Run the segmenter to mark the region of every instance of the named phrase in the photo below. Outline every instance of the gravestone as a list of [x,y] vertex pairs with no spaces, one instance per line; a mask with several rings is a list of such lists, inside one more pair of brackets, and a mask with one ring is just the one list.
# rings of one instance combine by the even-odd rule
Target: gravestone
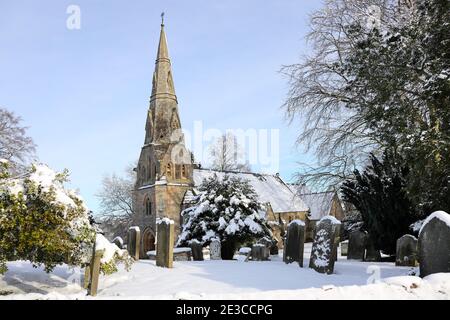
[[332,274],[334,271],[335,257],[337,256],[336,252],[337,252],[340,235],[340,227],[341,223],[334,216],[326,216],[321,219],[317,225],[311,255],[309,267],[320,273]]
[[341,247],[341,256],[347,256],[348,254],[348,241],[344,241],[340,243]]
[[351,259],[363,261],[364,260],[366,244],[368,236],[366,232],[360,231],[358,231],[360,230],[352,232],[349,236],[348,251],[347,259]]
[[253,261],[265,261],[269,260],[269,256],[270,252],[269,248],[265,245],[263,244],[256,244],[252,246],[251,253],[251,257]]
[[202,244],[198,241],[194,239],[190,242],[190,246],[192,254],[192,257],[194,261],[202,261],[204,260],[203,253],[203,248]]
[[288,225],[285,243],[283,254],[283,261],[288,264],[294,262],[298,262],[301,267],[303,267],[304,242],[305,236],[305,225],[303,221],[299,220],[294,220]]
[[121,237],[117,237],[113,239],[112,243],[114,243],[119,249],[123,249],[123,239]]
[[443,211],[438,211],[433,213],[426,219],[419,232],[418,247],[420,267],[420,276],[424,277],[434,273],[446,273],[450,272],[450,215]]
[[368,235],[366,243],[366,250],[365,254],[364,261],[371,262],[377,262],[381,261],[381,254],[379,249],[378,251],[375,247],[375,245],[372,238]]
[[276,241],[274,241],[274,244],[273,242],[270,248],[270,255],[277,255],[279,254],[279,250],[278,245]]
[[221,243],[219,240],[215,239],[213,239],[210,244],[209,246],[210,248],[210,260],[221,260]]
[[156,265],[160,267],[169,268],[173,268],[173,260],[174,228],[174,221],[167,218],[157,220],[157,240],[156,261]]
[[399,238],[396,243],[396,266],[408,266],[415,267],[417,262],[417,257],[418,251],[417,253],[418,239],[413,236],[408,234]]
[[94,254],[91,261],[89,268],[89,274],[88,295],[92,296],[96,296],[97,295],[98,287],[100,272],[101,258],[102,258],[105,251],[103,250],[97,250]]
[[130,256],[136,260],[139,260],[140,246],[140,231],[139,227],[134,226],[136,227],[131,227],[128,232],[128,238],[127,249],[128,251]]

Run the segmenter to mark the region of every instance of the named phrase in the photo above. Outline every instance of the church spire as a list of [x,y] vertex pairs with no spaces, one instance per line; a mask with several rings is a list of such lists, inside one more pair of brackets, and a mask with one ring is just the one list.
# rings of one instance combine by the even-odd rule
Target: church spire
[[150,105],[146,127],[146,144],[151,143],[156,143],[160,144],[169,142],[173,137],[172,133],[182,128],[178,112],[178,103],[173,81],[172,70],[164,26],[164,13],[160,16],[162,17],[159,43],[153,76],[152,92],[150,99]]
[[171,63],[168,49],[167,40],[164,27],[164,12],[161,15],[162,20],[161,25],[160,37],[156,61],[155,70],[153,78],[153,87],[151,99],[150,98],[151,102],[156,99],[161,98],[165,98],[172,99],[177,101],[174,88],[173,80],[172,76]]

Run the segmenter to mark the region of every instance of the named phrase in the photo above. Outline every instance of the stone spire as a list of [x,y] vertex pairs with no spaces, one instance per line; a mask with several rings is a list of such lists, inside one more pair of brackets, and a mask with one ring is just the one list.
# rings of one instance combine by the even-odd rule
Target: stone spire
[[181,128],[178,110],[178,103],[173,81],[171,64],[164,26],[164,14],[162,14],[162,19],[159,43],[155,65],[155,70],[153,75],[152,88],[152,92],[150,98],[150,107],[146,129],[146,144],[152,143],[163,144],[170,142],[173,137],[172,132]]
[[153,88],[152,92],[151,101],[158,98],[168,98],[177,101],[177,98],[175,92],[172,75],[171,65],[164,26],[164,20],[162,20],[161,26],[160,37],[157,55],[155,70],[153,80]]

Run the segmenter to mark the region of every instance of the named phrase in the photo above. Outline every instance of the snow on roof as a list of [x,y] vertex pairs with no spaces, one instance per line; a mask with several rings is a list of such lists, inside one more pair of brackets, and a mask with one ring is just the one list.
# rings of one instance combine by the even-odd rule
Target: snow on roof
[[433,219],[436,218],[440,220],[450,227],[450,215],[448,214],[444,211],[436,211],[426,218],[419,232],[419,235],[427,224]]
[[185,194],[185,195],[183,199],[183,203],[186,204],[190,204],[194,202],[198,199],[197,192],[192,190],[188,190]]
[[264,203],[270,203],[272,209],[275,213],[294,212],[308,211],[308,206],[297,196],[292,191],[283,181],[279,176],[275,175],[250,173],[226,172],[204,169],[194,169],[193,175],[196,188],[201,184],[203,180],[212,177],[215,173],[221,180],[226,174],[232,177],[236,177],[247,180],[254,189],[258,196],[260,201]]
[[329,192],[311,193],[299,195],[304,202],[309,206],[310,210],[310,220],[319,220],[323,217],[329,215],[333,198],[335,194],[334,190]]

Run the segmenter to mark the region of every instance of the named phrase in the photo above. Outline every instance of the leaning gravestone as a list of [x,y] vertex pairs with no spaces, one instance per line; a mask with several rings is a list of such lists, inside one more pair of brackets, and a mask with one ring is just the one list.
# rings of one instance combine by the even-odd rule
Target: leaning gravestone
[[369,234],[367,239],[366,246],[366,250],[364,258],[364,261],[371,262],[377,262],[381,261],[381,255],[380,250],[377,250],[373,241],[373,240]]
[[417,260],[417,253],[418,239],[413,236],[408,234],[401,237],[397,240],[396,247],[396,266],[409,266],[413,267],[416,266]]
[[349,237],[348,250],[347,259],[351,259],[363,261],[364,260],[366,244],[368,236],[366,232],[360,231],[359,230],[351,233],[350,233]]
[[212,240],[209,247],[210,247],[210,260],[221,260],[221,243],[219,240],[215,239],[213,240]]
[[253,261],[265,261],[269,260],[270,250],[266,245],[262,244],[256,244],[252,246],[251,253],[251,257]]
[[283,261],[288,264],[294,262],[298,262],[301,267],[303,267],[304,240],[305,236],[305,223],[300,220],[295,220],[288,224],[287,232],[283,254]]
[[131,257],[135,259],[135,260],[139,260],[140,244],[140,231],[139,227],[134,226],[136,227],[131,227],[128,232],[128,240],[127,249]]
[[190,245],[191,250],[193,259],[195,261],[202,261],[204,260],[203,253],[203,247],[201,243],[198,240],[194,239],[195,240],[191,240]]
[[157,241],[156,264],[157,266],[167,268],[173,268],[173,259],[174,251],[173,253],[174,235],[174,221],[167,218],[157,220]]
[[332,274],[334,270],[335,259],[339,241],[340,229],[341,222],[332,216],[324,216],[319,222],[316,227],[316,233],[314,238],[309,267],[320,273]]
[[424,277],[434,273],[446,273],[450,272],[450,215],[443,211],[438,211],[433,213],[426,219],[419,232],[418,246],[420,267],[420,276]]

